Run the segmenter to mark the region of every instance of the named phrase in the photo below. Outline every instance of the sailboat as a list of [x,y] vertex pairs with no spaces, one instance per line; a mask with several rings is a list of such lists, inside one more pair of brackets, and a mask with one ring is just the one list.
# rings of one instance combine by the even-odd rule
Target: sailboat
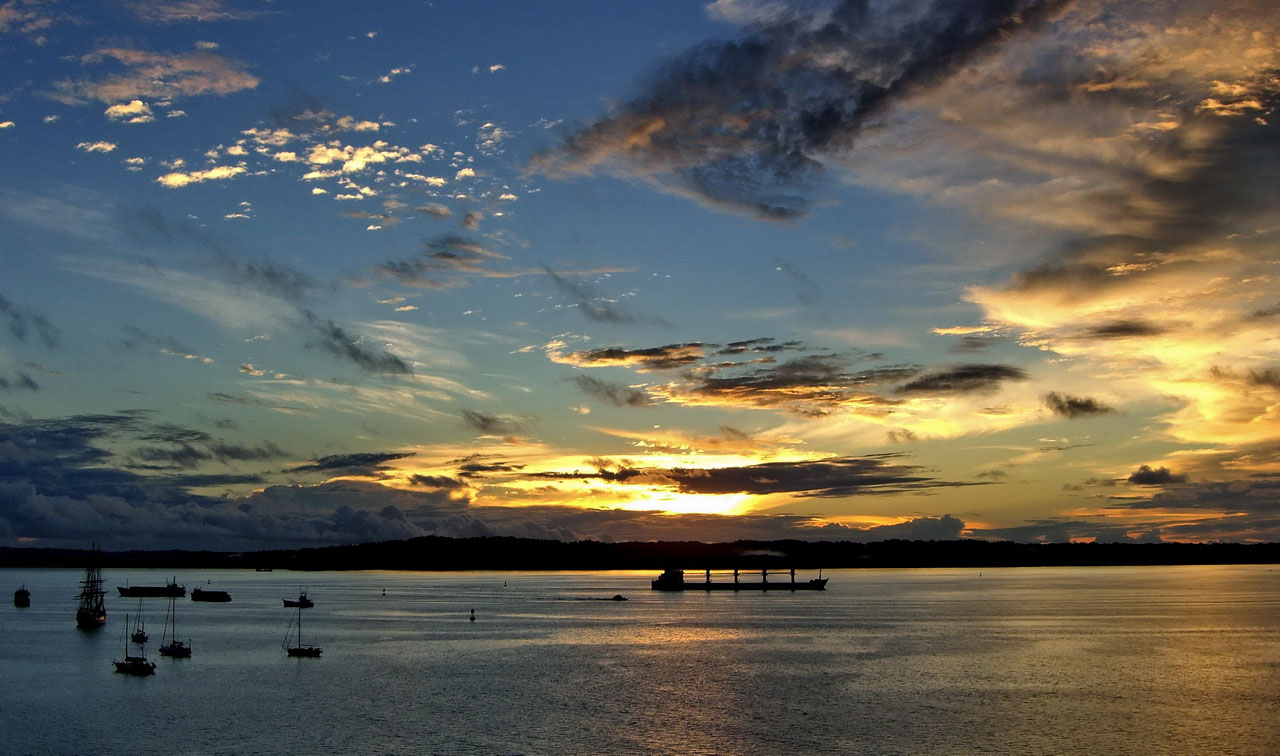
[[139,604],[139,608],[137,617],[131,637],[132,642],[139,644],[144,644],[149,640],[149,636],[146,632],[141,613],[142,603],[141,598]]
[[[145,655],[145,648],[139,651],[139,655],[129,655],[128,642],[127,639],[124,643],[124,661],[113,661],[116,672],[140,676],[154,675],[156,664],[148,660]],[[128,632],[128,614],[126,620],[122,636]]]
[[[302,607],[298,606],[297,622],[291,621],[282,645],[289,657],[301,657],[314,658],[321,656],[322,648],[303,644],[301,633],[301,625]],[[296,640],[295,637],[295,627],[296,629]],[[291,641],[295,641],[291,646]]]
[[160,654],[166,656],[174,658],[189,658],[192,654],[189,640],[186,642],[176,639],[176,596],[169,596],[169,606],[166,613],[165,626],[162,636],[162,644],[159,650]]
[[91,630],[101,628],[106,623],[106,613],[104,599],[103,580],[99,564],[100,552],[95,543],[90,554],[90,564],[86,568],[85,577],[81,582],[82,590],[78,596],[80,604],[76,614],[77,625],[80,629]]

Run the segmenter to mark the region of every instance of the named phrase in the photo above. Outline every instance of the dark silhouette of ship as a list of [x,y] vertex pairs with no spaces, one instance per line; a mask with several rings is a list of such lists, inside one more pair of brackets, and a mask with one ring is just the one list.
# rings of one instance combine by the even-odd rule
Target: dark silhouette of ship
[[77,626],[84,630],[93,630],[104,626],[107,617],[104,600],[105,592],[102,586],[103,582],[100,565],[100,551],[95,544],[90,553],[90,564],[86,568],[85,576],[81,583],[82,589],[78,597],[80,602],[76,615]]
[[820,577],[803,582],[796,582],[794,568],[789,570],[789,579],[769,581],[769,570],[765,568],[760,570],[760,582],[744,582],[740,580],[740,572],[736,568],[732,574],[732,581],[712,581],[712,573],[710,569],[705,570],[705,579],[701,581],[685,581],[684,570],[676,569],[668,569],[652,582],[652,589],[666,591],[704,590],[708,591],[719,590],[733,591],[750,590],[766,591],[771,590],[824,590],[829,579]]
[[226,591],[192,588],[191,600],[199,602],[231,602],[231,595]]
[[299,596],[296,600],[292,599],[282,599],[284,607],[311,608],[314,606],[314,602],[307,595],[306,590],[301,590]]
[[117,586],[120,597],[182,597],[186,595],[185,586],[176,584],[176,580],[170,582],[164,586]]
[[30,591],[24,585],[14,592],[14,607],[24,608],[30,606]]

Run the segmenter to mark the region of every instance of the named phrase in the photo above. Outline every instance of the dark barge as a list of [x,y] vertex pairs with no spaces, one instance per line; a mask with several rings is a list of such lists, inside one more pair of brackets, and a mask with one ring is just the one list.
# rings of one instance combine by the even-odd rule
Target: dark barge
[[719,590],[731,591],[752,590],[768,591],[773,590],[824,590],[828,580],[821,577],[801,582],[796,581],[794,567],[789,572],[789,579],[769,581],[769,569],[760,569],[760,582],[744,582],[740,580],[740,571],[734,569],[732,582],[724,581],[712,582],[710,569],[705,570],[705,578],[701,581],[685,581],[684,570],[668,569],[652,582],[652,589],[666,591],[704,590],[708,591]]

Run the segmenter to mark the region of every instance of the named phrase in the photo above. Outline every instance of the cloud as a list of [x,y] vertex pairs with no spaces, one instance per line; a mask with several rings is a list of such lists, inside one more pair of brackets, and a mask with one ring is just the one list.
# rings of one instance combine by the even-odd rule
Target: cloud
[[507,415],[499,415],[468,409],[461,412],[461,418],[466,426],[483,434],[511,437],[524,431],[524,427],[528,423],[528,419]]
[[1045,405],[1055,414],[1072,419],[1082,417],[1112,413],[1114,409],[1096,399],[1088,397],[1079,397],[1055,392],[1051,392],[1044,396]]
[[81,142],[77,144],[77,149],[91,153],[100,153],[105,154],[113,151],[118,148],[115,143],[104,141],[97,141],[95,142]]
[[384,473],[391,469],[385,463],[414,456],[412,453],[381,452],[371,453],[350,453],[324,456],[304,465],[288,468],[287,472],[321,472],[331,475],[345,475],[369,477],[382,477]]
[[150,107],[141,100],[135,99],[127,103],[119,103],[108,107],[103,113],[110,119],[132,124],[150,122],[154,120],[154,115]]
[[580,390],[589,395],[614,406],[623,407],[634,407],[651,405],[655,403],[654,398],[642,389],[610,383],[590,376],[579,375],[574,377],[573,381]]
[[256,18],[262,15],[264,11],[252,11],[235,8],[229,8],[224,0],[132,0],[125,5],[143,21],[162,24],[193,22],[209,22],[246,20]]
[[966,63],[1034,28],[1062,7],[1060,2],[1021,2],[933,4],[919,9],[879,8],[851,0],[822,13],[802,10],[760,18],[738,40],[702,43],[663,65],[637,95],[611,115],[570,134],[559,148],[540,154],[533,162],[534,169],[560,176],[606,170],[643,179],[696,198],[709,205],[775,220],[805,214],[825,156],[849,149],[870,121],[913,95],[961,71]]
[[1128,476],[1128,482],[1138,485],[1148,486],[1165,485],[1186,482],[1187,476],[1173,473],[1167,467],[1152,468],[1147,465],[1142,465]]
[[217,166],[207,169],[188,172],[172,172],[158,177],[155,181],[169,188],[180,188],[195,183],[201,183],[205,181],[220,180],[227,180],[246,173],[248,169],[242,164],[232,166]]
[[45,316],[26,308],[17,305],[0,294],[0,322],[6,323],[10,334],[20,342],[25,342],[32,329],[45,347],[54,348],[60,345],[61,333]]
[[650,323],[662,325],[668,325],[659,318],[647,318],[633,314],[617,302],[597,295],[591,286],[584,282],[568,280],[569,271],[554,271],[549,267],[544,267],[545,274],[557,287],[563,293],[574,302],[570,305],[590,321],[624,324]]
[[582,367],[624,366],[636,368],[640,372],[675,369],[696,363],[704,357],[708,348],[716,346],[699,343],[675,344],[643,349],[627,349],[620,347],[608,347],[567,353],[561,352],[562,342],[548,344],[547,353],[554,362]]
[[970,364],[931,373],[915,378],[899,387],[897,392],[907,394],[943,394],[985,392],[995,390],[1004,381],[1022,381],[1028,378],[1027,374],[1019,368],[1004,365],[984,364]]
[[46,94],[51,98],[69,105],[78,105],[94,99],[111,104],[123,103],[143,99],[163,100],[202,95],[225,95],[257,87],[259,79],[245,71],[244,65],[206,50],[177,54],[158,53],[121,47],[103,47],[81,59],[84,64],[98,64],[111,60],[125,67],[126,73],[109,75],[99,80],[64,80],[56,83],[56,91]]
[[315,346],[367,372],[395,375],[413,375],[413,370],[404,359],[387,351],[379,351],[362,346],[359,339],[350,335],[343,329],[330,320],[323,320],[307,310],[303,311],[307,323],[318,337],[318,341],[309,342],[309,346]]

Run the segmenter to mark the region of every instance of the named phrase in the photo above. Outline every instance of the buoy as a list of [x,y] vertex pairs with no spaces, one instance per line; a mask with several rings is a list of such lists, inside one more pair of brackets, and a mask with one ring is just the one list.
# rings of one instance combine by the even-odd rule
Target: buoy
[[475,614],[475,610],[471,609],[469,620],[473,623],[476,619]]

